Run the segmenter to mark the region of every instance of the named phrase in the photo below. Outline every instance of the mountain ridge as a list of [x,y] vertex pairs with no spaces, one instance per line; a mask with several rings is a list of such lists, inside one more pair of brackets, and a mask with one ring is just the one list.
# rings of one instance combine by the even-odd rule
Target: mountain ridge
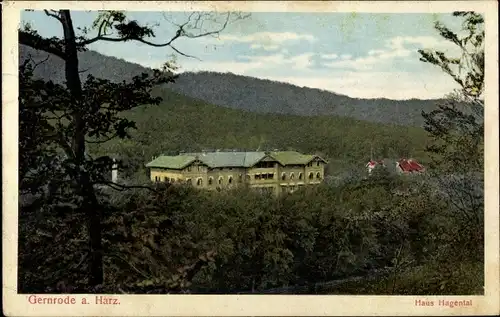
[[[288,83],[239,75],[228,72],[224,73],[205,71],[180,73],[175,83],[166,84],[163,88],[222,107],[262,113],[289,114],[303,116],[336,116],[347,117],[372,122],[410,126],[423,126],[422,111],[428,112],[435,109],[441,99],[419,99],[395,100],[386,98],[368,99],[350,97],[342,94],[316,88],[302,87]],[[144,72],[151,75],[152,69],[128,61],[89,50],[78,54],[82,81],[89,74],[105,79],[116,81],[130,80],[134,76]],[[31,55],[34,61],[43,61],[48,57],[47,61],[39,65],[35,71],[35,75],[59,83],[64,83],[64,65],[62,60],[55,56],[20,45],[19,53],[20,63]]]

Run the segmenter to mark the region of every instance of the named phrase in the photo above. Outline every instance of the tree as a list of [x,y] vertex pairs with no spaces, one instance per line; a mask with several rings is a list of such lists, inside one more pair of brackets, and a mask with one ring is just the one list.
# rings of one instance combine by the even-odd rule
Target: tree
[[[65,178],[61,175],[52,175],[49,180],[57,178],[60,184],[71,184],[72,201],[78,210],[85,213],[89,237],[90,270],[89,275],[89,283],[92,287],[103,283],[103,262],[101,228],[102,206],[95,185],[107,185],[118,190],[125,187],[110,182],[105,178],[111,166],[111,158],[107,156],[92,158],[86,151],[87,144],[105,142],[112,139],[129,137],[128,130],[136,127],[134,123],[121,116],[121,112],[143,105],[154,105],[159,103],[161,98],[151,96],[151,90],[157,85],[175,80],[172,74],[173,65],[166,63],[161,70],[154,70],[154,76],[138,75],[130,82],[117,83],[88,76],[86,81],[82,84],[78,60],[78,52],[87,50],[87,46],[98,41],[103,41],[116,43],[134,41],[154,47],[167,47],[181,55],[191,56],[175,48],[174,43],[179,38],[195,38],[218,35],[228,24],[244,17],[238,13],[227,13],[220,15],[213,13],[191,13],[184,24],[176,24],[177,30],[173,36],[162,43],[154,43],[155,34],[153,28],[128,19],[125,13],[120,11],[100,11],[91,27],[74,28],[70,10],[44,10],[45,15],[60,22],[64,38],[44,38],[28,25],[19,30],[19,43],[61,58],[65,64],[66,87],[32,78],[32,69],[25,65],[21,68],[20,93],[20,127],[29,133],[22,135],[20,153],[22,172],[21,185],[28,177],[41,179],[32,165],[37,162],[28,159],[32,153],[39,160],[46,162],[45,167],[53,166],[57,160]],[[203,25],[209,19],[216,28],[208,31]],[[41,143],[28,135],[38,135]]]
[[484,200],[483,196],[484,134],[484,40],[485,36],[484,19],[480,14],[473,12],[454,12],[453,16],[463,19],[462,27],[459,32],[455,32],[440,22],[435,22],[435,28],[443,38],[453,43],[461,53],[460,56],[451,57],[440,51],[424,50],[419,50],[422,61],[439,67],[461,87],[449,95],[445,102],[435,110],[429,113],[422,113],[425,119],[425,128],[430,135],[433,141],[427,148],[433,159],[433,167],[439,172],[434,176],[439,183],[439,190],[446,195],[451,206],[450,218],[458,222],[456,240],[462,238],[461,245],[469,245],[471,250],[481,250],[477,256],[481,258],[482,248],[477,248],[478,244],[482,245],[484,232],[483,223]]
[[423,113],[425,120],[425,127],[435,141],[428,149],[434,156],[436,165],[450,169],[448,162],[455,164],[460,162],[467,165],[466,170],[475,169],[482,170],[483,144],[483,132],[484,124],[483,120],[484,100],[483,96],[484,86],[484,20],[481,15],[473,12],[454,12],[453,16],[465,18],[462,27],[462,35],[457,34],[440,22],[435,22],[435,27],[443,38],[455,44],[462,54],[458,57],[448,57],[443,51],[419,50],[421,56],[420,60],[438,66],[446,73],[452,77],[454,81],[460,85],[461,89],[455,91],[449,95],[445,104],[440,105],[438,109],[429,113]]

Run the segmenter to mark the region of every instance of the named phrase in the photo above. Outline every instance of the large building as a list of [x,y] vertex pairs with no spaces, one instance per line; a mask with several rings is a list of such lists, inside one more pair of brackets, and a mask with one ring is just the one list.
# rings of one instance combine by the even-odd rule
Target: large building
[[265,191],[270,191],[276,194],[284,192],[292,192],[303,186],[319,184],[323,181],[326,161],[317,155],[307,155],[292,151],[256,152],[217,152],[183,153],[173,156],[163,155],[155,158],[145,166],[150,170],[151,182],[186,182],[198,188],[215,189],[221,189],[241,185],[245,185]]

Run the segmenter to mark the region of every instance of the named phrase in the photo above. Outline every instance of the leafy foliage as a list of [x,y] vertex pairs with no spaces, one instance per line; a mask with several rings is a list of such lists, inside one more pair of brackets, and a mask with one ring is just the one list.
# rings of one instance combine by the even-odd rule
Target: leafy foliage
[[[138,166],[159,150],[181,150],[190,141],[195,150],[205,147],[283,147],[287,144],[305,152],[319,152],[331,160],[330,175],[366,163],[366,149],[373,145],[377,156],[413,156],[426,161],[422,146],[427,140],[423,130],[367,123],[345,118],[267,115],[220,108],[167,91],[156,85],[172,79],[168,68],[119,82],[90,76],[78,85],[78,67],[74,67],[76,53],[92,40],[147,41],[154,35],[151,28],[127,20],[123,12],[102,12],[96,23],[98,37],[89,37],[87,29],[73,40],[42,39],[29,29],[19,32],[22,42],[49,53],[61,54],[69,69],[66,86],[33,77],[38,63],[23,63],[20,70],[20,186],[18,291],[22,293],[52,292],[155,293],[262,293],[271,291],[294,293],[298,285],[308,293],[350,294],[481,294],[483,290],[483,208],[480,176],[482,169],[482,123],[475,113],[469,114],[444,106],[424,116],[433,143],[429,150],[439,173],[409,177],[395,175],[383,168],[374,170],[371,176],[338,174],[340,179],[278,197],[260,194],[248,188],[236,188],[225,191],[201,191],[185,185],[130,186],[124,183],[114,184],[107,179],[111,161],[109,155],[119,153],[129,166],[127,180],[135,185],[146,175]],[[453,72],[465,84],[459,100],[449,98],[449,104],[481,105],[481,99],[469,82],[481,76]],[[473,13],[456,13],[467,21],[466,30],[477,32],[482,19]],[[186,29],[200,27],[192,15],[175,36],[197,37]],[[46,10],[46,14],[60,21],[68,32],[69,12]],[[444,36],[461,45],[472,40],[453,35],[440,24],[435,27]],[[441,67],[447,63],[438,55],[434,61],[429,53],[427,60]],[[319,284],[338,279],[346,281],[336,283],[318,290]]]
[[[27,130],[27,140],[21,142],[20,156],[23,161],[21,172],[21,187],[30,188],[32,194],[37,194],[34,189],[43,189],[48,182],[52,186],[64,186],[61,190],[73,205],[75,212],[85,213],[89,234],[90,258],[88,281],[92,287],[103,283],[103,260],[101,220],[104,207],[100,201],[95,185],[109,184],[114,188],[119,185],[110,183],[106,178],[114,161],[107,155],[102,155],[96,158],[91,157],[86,149],[87,143],[102,143],[113,139],[129,137],[128,130],[135,127],[135,123],[123,117],[122,112],[141,105],[158,104],[161,99],[151,95],[152,88],[173,80],[170,64],[166,63],[161,70],[153,70],[151,75],[144,73],[133,77],[131,81],[112,82],[89,75],[83,85],[80,78],[78,52],[86,51],[88,45],[98,41],[118,42],[137,41],[154,47],[169,47],[178,53],[183,54],[173,46],[173,42],[180,37],[198,37],[217,34],[224,29],[233,14],[228,13],[224,24],[221,29],[203,32],[195,35],[185,31],[186,24],[179,26],[178,32],[166,43],[153,43],[149,40],[155,36],[151,26],[141,25],[136,21],[128,20],[126,14],[120,11],[104,11],[99,14],[93,26],[97,33],[91,36],[88,28],[74,29],[70,10],[44,10],[45,15],[59,21],[63,34],[63,38],[45,38],[29,25],[24,25],[19,31],[19,43],[56,56],[64,61],[65,77],[65,86],[41,79],[33,79],[33,67],[21,66],[20,97],[20,130]],[[63,171],[59,175],[47,172],[45,167],[51,165]],[[46,183],[34,183],[31,179],[39,179],[44,176],[53,176],[44,178]],[[196,16],[200,22],[205,13],[193,13],[189,18]],[[42,162],[40,169],[29,164]],[[36,134],[44,141],[40,144],[37,143]],[[30,97],[24,94],[34,93]]]
[[[442,198],[427,192],[433,180],[427,178],[402,180],[393,176],[381,174],[361,182],[355,181],[336,187],[324,185],[314,188],[306,188],[278,199],[241,188],[218,192],[199,190],[184,185],[166,186],[161,184],[152,192],[141,188],[132,193],[110,192],[107,200],[112,207],[106,212],[103,222],[104,233],[105,292],[158,293],[261,293],[273,288],[302,285],[314,287],[315,283],[367,274],[390,267],[390,274],[380,280],[370,282],[378,294],[400,294],[404,292],[453,292],[455,283],[471,272],[463,270],[469,261],[464,261],[464,267],[440,276],[442,270],[432,272],[436,284],[447,281],[446,288],[423,286],[420,290],[407,288],[411,269],[428,270],[461,249],[462,253],[477,247],[454,240],[456,227]],[[75,283],[85,270],[83,266],[68,272],[50,271],[51,275],[31,274],[32,269],[21,270],[21,291],[26,292],[52,278],[65,276],[69,283]],[[73,268],[79,261],[78,254],[61,250],[46,259],[47,269],[61,262]],[[370,292],[364,287],[354,287],[340,284],[329,292],[359,294]],[[482,280],[476,280],[467,289],[460,285],[463,293],[476,293]],[[42,248],[32,248],[36,252],[24,253],[23,260],[46,254]],[[77,240],[67,239],[65,245],[68,250],[78,250]],[[60,236],[70,237],[73,226],[66,229],[60,226]],[[189,276],[193,270],[186,269],[197,263],[203,263],[193,276]],[[40,244],[53,245],[48,236]],[[23,268],[33,262],[21,261]],[[401,196],[407,187],[414,189]]]

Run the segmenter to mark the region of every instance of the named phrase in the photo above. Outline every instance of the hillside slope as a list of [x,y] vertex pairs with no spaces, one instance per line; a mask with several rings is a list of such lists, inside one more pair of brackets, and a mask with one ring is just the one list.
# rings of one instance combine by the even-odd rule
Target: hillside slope
[[267,113],[292,114],[306,116],[330,115],[348,117],[373,122],[390,123],[402,125],[419,126],[423,125],[422,111],[432,111],[440,100],[415,100],[358,99],[322,90],[295,86],[290,84],[225,73],[203,72],[185,73],[173,84],[168,84],[172,89],[184,95],[204,100],[210,103],[231,108]]
[[425,131],[419,128],[365,122],[360,120],[332,116],[314,117],[306,117],[291,115],[265,114],[224,108],[164,90],[155,92],[163,96],[163,102],[157,106],[142,106],[126,113],[127,118],[137,122],[137,130],[133,131],[131,140],[116,140],[91,149],[96,153],[115,155],[126,160],[136,168],[142,166],[154,156],[166,152],[185,151],[198,151],[204,149],[237,149],[248,150],[265,149],[296,150],[308,153],[316,153],[325,157],[330,161],[329,172],[340,171],[354,166],[364,172],[364,165],[370,157],[370,150],[373,146],[373,157],[391,157],[410,156],[425,161],[426,156],[423,150],[427,139]]
[[[421,112],[431,110],[436,107],[437,100],[410,100],[398,101],[383,99],[357,99],[322,90],[300,87],[288,84],[225,73],[199,72],[199,73],[182,73],[174,84],[169,84],[162,89],[170,89],[187,96],[203,100],[209,103],[230,108],[262,113],[272,113],[308,116],[329,115],[347,117],[373,122],[386,123],[414,126],[421,126],[423,122]],[[93,51],[80,53],[80,65],[82,80],[90,73],[97,77],[117,81],[127,80],[143,72],[152,72],[148,68],[109,56],[105,56]],[[64,82],[64,67],[61,59],[49,55],[49,59],[38,67],[35,75],[58,82]],[[20,44],[20,61],[25,60],[30,54],[35,61],[44,60],[49,54],[36,51]]]

